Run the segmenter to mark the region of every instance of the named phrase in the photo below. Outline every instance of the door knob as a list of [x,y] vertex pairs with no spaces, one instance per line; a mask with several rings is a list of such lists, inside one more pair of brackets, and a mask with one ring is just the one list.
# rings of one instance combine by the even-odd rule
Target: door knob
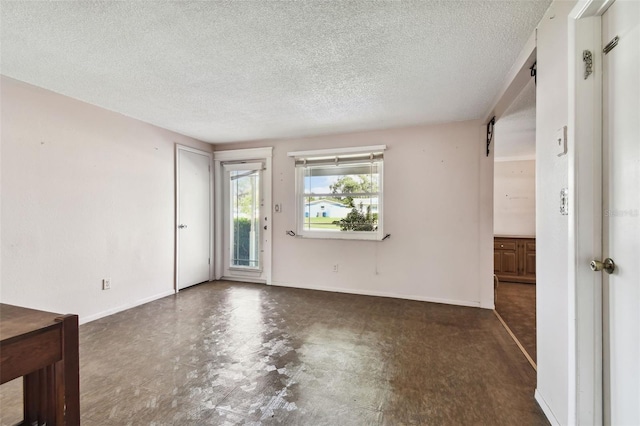
[[603,262],[597,260],[593,260],[590,262],[590,266],[593,272],[594,271],[600,271],[604,270],[606,273],[611,274],[613,273],[615,269],[615,265],[614,261],[610,258],[606,258]]
[[178,228],[183,229],[183,228],[187,228],[187,225],[181,224],[178,226]]

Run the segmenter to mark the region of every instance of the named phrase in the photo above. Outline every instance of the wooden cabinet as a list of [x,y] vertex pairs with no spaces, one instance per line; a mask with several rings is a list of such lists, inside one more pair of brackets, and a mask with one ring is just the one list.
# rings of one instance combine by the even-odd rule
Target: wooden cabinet
[[505,237],[494,237],[494,273],[500,281],[528,283],[535,284],[536,256],[536,247],[535,238]]

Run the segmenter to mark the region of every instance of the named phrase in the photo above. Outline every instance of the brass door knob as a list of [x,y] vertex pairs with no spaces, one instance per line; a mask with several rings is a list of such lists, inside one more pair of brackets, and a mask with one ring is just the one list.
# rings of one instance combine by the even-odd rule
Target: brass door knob
[[611,274],[613,273],[615,269],[615,265],[614,261],[610,258],[607,258],[603,261],[593,260],[590,262],[590,266],[592,270],[592,271],[596,272],[604,270],[606,273]]

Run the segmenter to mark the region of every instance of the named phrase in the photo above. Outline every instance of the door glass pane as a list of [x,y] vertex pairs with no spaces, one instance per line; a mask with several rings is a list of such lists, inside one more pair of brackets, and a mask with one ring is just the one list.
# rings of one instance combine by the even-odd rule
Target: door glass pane
[[260,268],[260,190],[260,172],[256,170],[241,170],[239,171],[230,171],[230,182],[231,230],[231,267],[245,267],[255,269]]

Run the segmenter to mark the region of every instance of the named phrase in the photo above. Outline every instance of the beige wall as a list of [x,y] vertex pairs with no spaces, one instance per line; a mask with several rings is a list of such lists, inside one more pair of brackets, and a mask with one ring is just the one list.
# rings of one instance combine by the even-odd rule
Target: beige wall
[[[398,297],[493,308],[492,283],[492,203],[491,199],[493,159],[484,155],[484,129],[478,120],[458,123],[297,139],[218,145],[217,150],[273,146],[273,202],[283,204],[282,213],[273,213],[273,284],[278,285]],[[287,153],[293,151],[371,145],[387,144],[384,167],[384,231],[392,237],[384,242],[304,239],[287,236],[286,230],[296,230],[294,163]],[[332,272],[333,264],[339,264],[339,273]]]
[[[65,313],[76,313],[85,321],[171,293],[174,287],[174,147],[176,142],[210,151],[211,146],[133,119],[4,77],[1,81],[1,196],[2,264],[0,293],[2,302]],[[101,280],[107,277],[112,279],[112,290],[101,291]]]
[[[273,214],[274,238],[273,284],[428,300],[489,308],[493,307],[490,254],[492,231],[492,158],[484,157],[484,128],[476,121],[459,123],[291,140],[220,145],[218,149],[273,145],[273,202],[283,204],[283,213]],[[1,301],[59,312],[75,312],[84,322],[173,292],[174,256],[174,145],[179,143],[209,150],[209,145],[54,93],[2,77],[1,214],[2,244]],[[385,242],[318,240],[304,240],[287,236],[284,231],[295,228],[294,203],[294,167],[288,151],[386,143],[385,166],[385,231],[393,235]],[[108,277],[112,279],[112,290],[101,291],[101,280]],[[339,273],[331,272],[334,263],[340,264]]]
[[535,236],[535,160],[525,161],[497,161],[494,165],[494,235],[513,236]]

